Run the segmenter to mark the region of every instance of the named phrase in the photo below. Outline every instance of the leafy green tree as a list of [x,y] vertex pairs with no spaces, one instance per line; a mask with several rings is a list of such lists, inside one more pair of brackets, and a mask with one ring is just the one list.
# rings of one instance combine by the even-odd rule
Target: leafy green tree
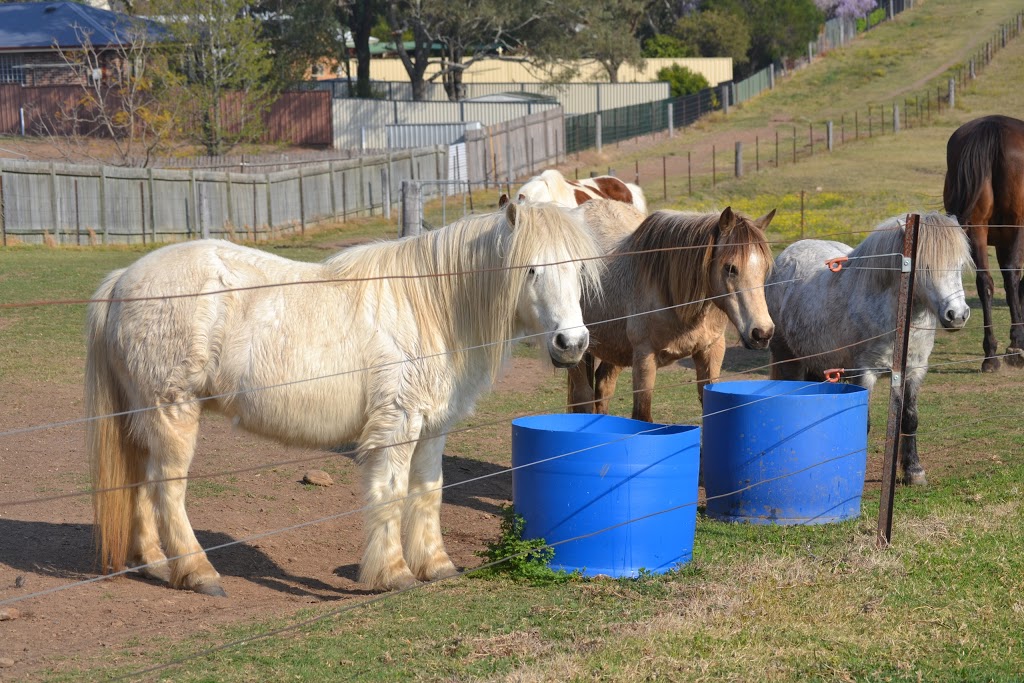
[[670,85],[671,96],[675,97],[695,93],[711,86],[705,77],[679,64],[674,64],[660,69],[657,73],[657,81],[667,81]]
[[750,47],[747,53],[749,61],[745,68],[739,70],[741,75],[751,73],[785,57],[794,57],[805,53],[809,42],[815,39],[824,21],[824,13],[815,5],[814,0],[704,0],[703,11],[718,9],[746,19],[750,30]]
[[262,38],[260,21],[248,12],[249,0],[160,0],[157,9],[164,16],[171,18],[168,24],[179,50],[179,66],[184,76],[181,101],[186,110],[183,132],[187,138],[202,146],[209,156],[224,154],[239,142],[256,139],[263,131],[263,116],[275,95],[269,44]]
[[682,58],[699,56],[697,50],[691,45],[685,43],[678,38],[668,34],[658,34],[643,42],[643,56],[647,58]]
[[[544,21],[530,27],[530,31],[535,33],[523,41],[532,59],[542,65],[548,66],[568,60],[596,61],[604,70],[610,82],[618,82],[618,72],[623,64],[631,64],[636,67],[642,67],[644,59],[637,33],[646,15],[649,0],[605,0],[601,2],[586,0],[563,0],[552,5],[552,14]],[[565,70],[558,77],[563,78],[575,75]]]
[[678,20],[674,28],[673,35],[682,43],[690,47],[699,55],[705,57],[731,57],[735,67],[741,67],[749,62],[747,54],[751,44],[751,29],[743,15],[728,10],[710,9],[705,11],[693,13]]

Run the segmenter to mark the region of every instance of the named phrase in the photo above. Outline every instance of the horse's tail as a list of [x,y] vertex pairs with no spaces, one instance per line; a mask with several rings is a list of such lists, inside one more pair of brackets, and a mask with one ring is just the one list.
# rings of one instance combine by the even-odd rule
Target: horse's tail
[[[961,224],[969,222],[976,204],[984,188],[991,183],[992,171],[1001,156],[1002,138],[1000,123],[992,120],[982,120],[967,134],[959,136],[955,132],[947,144],[947,170],[944,183],[944,198],[945,210],[950,214],[955,215]],[[959,140],[959,146],[954,144],[954,140]]]
[[87,422],[87,447],[90,461],[94,514],[94,534],[101,571],[119,571],[125,568],[130,550],[132,517],[138,491],[133,485],[142,480],[143,457],[128,435],[128,416],[122,414],[128,409],[126,397],[111,365],[106,341],[110,299],[117,280],[123,271],[116,271],[109,275],[96,292],[87,312],[87,347],[85,391]]

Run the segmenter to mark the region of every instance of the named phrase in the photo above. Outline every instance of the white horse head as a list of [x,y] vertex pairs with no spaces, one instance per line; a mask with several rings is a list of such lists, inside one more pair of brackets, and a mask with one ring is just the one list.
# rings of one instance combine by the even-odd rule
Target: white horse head
[[[562,230],[564,239],[544,239],[546,246],[526,265],[513,265],[525,270],[516,310],[517,322],[524,334],[543,336],[546,351],[555,367],[571,367],[580,361],[589,344],[589,333],[583,321],[581,301],[592,294],[599,280],[598,248],[589,234],[570,213],[553,205],[534,205],[526,209],[510,203],[505,206],[505,214],[513,232],[545,230]],[[510,264],[518,260],[511,255]]]
[[[973,264],[966,235],[955,218],[938,212],[921,213],[915,284],[915,310],[934,316],[944,329],[952,331],[962,329],[971,315],[962,282],[963,271],[972,269]],[[873,258],[872,268],[864,270],[867,279],[879,292],[897,288],[900,256],[892,256],[901,252],[905,227],[904,216],[895,216],[881,223],[850,256],[855,254],[864,258],[885,257],[892,262],[887,269],[880,258]]]

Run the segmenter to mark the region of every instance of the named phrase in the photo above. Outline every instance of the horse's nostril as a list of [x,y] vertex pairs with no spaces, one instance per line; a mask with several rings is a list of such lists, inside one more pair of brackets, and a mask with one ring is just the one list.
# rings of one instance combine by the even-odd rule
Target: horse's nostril
[[556,336],[554,341],[556,348],[563,351],[568,349],[568,341],[563,333],[558,333]]
[[752,336],[755,341],[761,342],[765,341],[770,340],[773,334],[774,329],[763,330],[760,328],[754,328],[752,331]]
[[946,313],[946,320],[952,322],[956,316],[956,312],[952,309],[948,309]]

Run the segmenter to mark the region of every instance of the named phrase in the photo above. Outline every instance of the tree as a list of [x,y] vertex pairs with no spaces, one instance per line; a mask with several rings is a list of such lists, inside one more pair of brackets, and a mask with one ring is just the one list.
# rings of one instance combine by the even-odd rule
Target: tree
[[678,38],[668,34],[658,34],[643,42],[643,56],[647,58],[675,58],[698,57],[698,52],[694,47],[685,43]]
[[853,19],[864,17],[877,7],[877,0],[815,0],[816,6],[830,18]]
[[816,38],[824,20],[824,13],[814,4],[814,0],[705,0],[704,10],[718,9],[739,17],[744,17],[750,29],[750,47],[747,53],[749,60],[748,66],[739,70],[741,74],[751,73],[785,57],[804,54],[808,43]]
[[160,0],[158,8],[162,15],[170,18],[168,25],[179,47],[178,66],[184,76],[181,95],[187,119],[183,129],[185,136],[203,147],[209,156],[224,154],[241,141],[257,139],[263,129],[263,115],[275,95],[269,46],[260,36],[260,22],[249,13],[247,0]]
[[678,20],[672,34],[683,44],[689,46],[699,55],[705,57],[731,57],[735,66],[741,67],[749,62],[747,54],[751,44],[750,28],[747,21],[742,15],[718,9],[712,9],[694,13]]
[[618,72],[622,65],[627,63],[639,68],[643,66],[643,57],[636,33],[645,15],[647,4],[646,0],[605,0],[591,4],[586,16],[586,21],[578,36],[581,58],[596,60],[605,70],[611,83],[618,83]]
[[[531,58],[541,64],[548,66],[567,60],[595,61],[603,68],[610,82],[618,82],[618,72],[622,65],[628,63],[641,68],[644,60],[637,33],[646,15],[649,0],[605,0],[598,2],[583,0],[564,0],[554,4],[557,18],[537,26],[531,26],[531,30],[540,29],[529,44]],[[566,70],[562,78],[573,75]]]
[[176,123],[177,99],[173,96],[176,80],[159,45],[165,33],[152,23],[125,20],[113,33],[116,42],[102,47],[93,45],[90,31],[80,26],[75,27],[81,49],[57,48],[61,59],[79,78],[81,89],[79,96],[60,105],[55,116],[45,123],[51,141],[65,158],[93,157],[89,140],[96,136],[109,140],[114,150],[114,158],[106,157],[101,160],[123,166],[148,166],[153,156],[169,147]]

